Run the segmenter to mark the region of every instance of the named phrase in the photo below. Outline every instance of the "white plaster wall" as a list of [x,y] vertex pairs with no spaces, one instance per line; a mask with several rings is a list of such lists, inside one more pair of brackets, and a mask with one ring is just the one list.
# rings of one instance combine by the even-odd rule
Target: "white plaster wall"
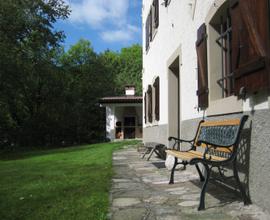
[[130,103],[128,104],[107,104],[103,106],[106,106],[106,137],[113,141],[114,139],[115,141],[115,125],[117,121],[122,121],[123,123],[123,110],[122,108],[127,106],[130,107],[135,107],[135,110],[137,118],[136,117],[137,120],[136,125],[141,124],[142,124],[142,109],[141,104],[135,104]]
[[110,139],[110,140],[114,140],[115,138],[115,131],[114,127],[115,121],[114,110],[115,112],[115,106],[113,105],[107,105],[106,108],[106,137]]
[[148,84],[152,84],[156,76],[160,75],[160,119],[159,124],[168,124],[168,81],[167,83],[168,66],[167,62],[177,48],[181,47],[181,51],[180,84],[181,106],[181,120],[185,120],[193,118],[201,117],[202,113],[197,111],[197,98],[196,94],[197,86],[197,59],[195,45],[197,37],[197,29],[203,22],[210,7],[214,0],[183,0],[171,1],[170,5],[166,8],[160,4],[164,1],[160,0],[159,19],[159,26],[156,34],[153,40],[150,44],[149,50],[145,52],[145,23],[150,7],[152,0],[144,0],[142,12],[143,18],[143,46],[144,50],[143,55],[143,90],[146,91]]

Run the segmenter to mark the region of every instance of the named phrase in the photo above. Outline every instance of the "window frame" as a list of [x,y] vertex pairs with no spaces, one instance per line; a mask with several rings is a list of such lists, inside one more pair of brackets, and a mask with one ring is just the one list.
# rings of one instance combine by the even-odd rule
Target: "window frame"
[[157,32],[159,25],[159,4],[159,0],[153,0],[146,18],[145,27],[145,48],[146,52],[149,50],[151,42],[152,42]]
[[233,94],[227,97],[222,95],[222,88],[216,82],[222,78],[218,75],[218,71],[222,65],[221,62],[221,51],[219,46],[217,45],[216,40],[220,35],[214,29],[211,23],[216,16],[220,13],[220,9],[226,6],[223,4],[228,4],[228,1],[224,0],[219,0],[218,4],[219,6],[218,8],[213,6],[210,9],[207,15],[205,20],[207,37],[207,57],[208,77],[208,81],[209,95],[208,93],[209,104],[207,108],[205,109],[208,116],[213,115],[225,114],[232,113],[243,112],[243,100],[238,98]]

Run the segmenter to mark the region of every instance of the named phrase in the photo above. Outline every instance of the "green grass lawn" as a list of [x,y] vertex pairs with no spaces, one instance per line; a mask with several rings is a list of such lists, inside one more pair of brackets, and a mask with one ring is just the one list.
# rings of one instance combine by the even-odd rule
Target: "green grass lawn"
[[26,153],[6,154],[0,155],[0,220],[13,219],[87,219],[94,219],[92,220],[106,219],[109,203],[109,193],[112,174],[112,154],[113,150],[118,149],[127,144],[134,144],[138,142],[120,142],[99,144],[68,148],[54,150],[36,151]]

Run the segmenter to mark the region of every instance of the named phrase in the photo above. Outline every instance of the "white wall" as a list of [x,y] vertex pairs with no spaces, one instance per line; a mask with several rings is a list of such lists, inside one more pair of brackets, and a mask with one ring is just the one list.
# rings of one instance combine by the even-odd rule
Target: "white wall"
[[114,127],[115,123],[115,115],[114,117],[115,106],[113,105],[106,105],[106,137],[111,140],[114,140],[115,138],[115,131]]
[[[181,120],[185,120],[193,118],[201,117],[203,113],[198,113],[197,108],[197,98],[196,94],[197,86],[197,59],[195,47],[195,43],[197,38],[197,28],[203,23],[207,13],[214,0],[183,0],[171,1],[170,5],[166,8],[160,4],[164,1],[160,0],[159,19],[159,26],[156,34],[152,42],[150,43],[149,50],[145,53],[145,23],[152,0],[144,0],[142,13],[143,17],[143,90],[146,91],[148,84],[152,84],[156,76],[160,75],[160,119],[159,123],[160,125],[168,123],[168,61],[178,48],[181,48],[181,54],[179,54],[181,58],[180,77],[181,110]],[[194,8],[194,3],[197,6]]]

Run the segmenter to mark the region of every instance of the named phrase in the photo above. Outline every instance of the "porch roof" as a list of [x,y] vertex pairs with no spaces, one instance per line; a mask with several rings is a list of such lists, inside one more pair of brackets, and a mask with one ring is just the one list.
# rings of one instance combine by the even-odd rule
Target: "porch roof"
[[103,104],[104,103],[142,103],[142,98],[143,100],[142,96],[116,96],[114,97],[105,97],[100,99],[99,102],[99,103]]

